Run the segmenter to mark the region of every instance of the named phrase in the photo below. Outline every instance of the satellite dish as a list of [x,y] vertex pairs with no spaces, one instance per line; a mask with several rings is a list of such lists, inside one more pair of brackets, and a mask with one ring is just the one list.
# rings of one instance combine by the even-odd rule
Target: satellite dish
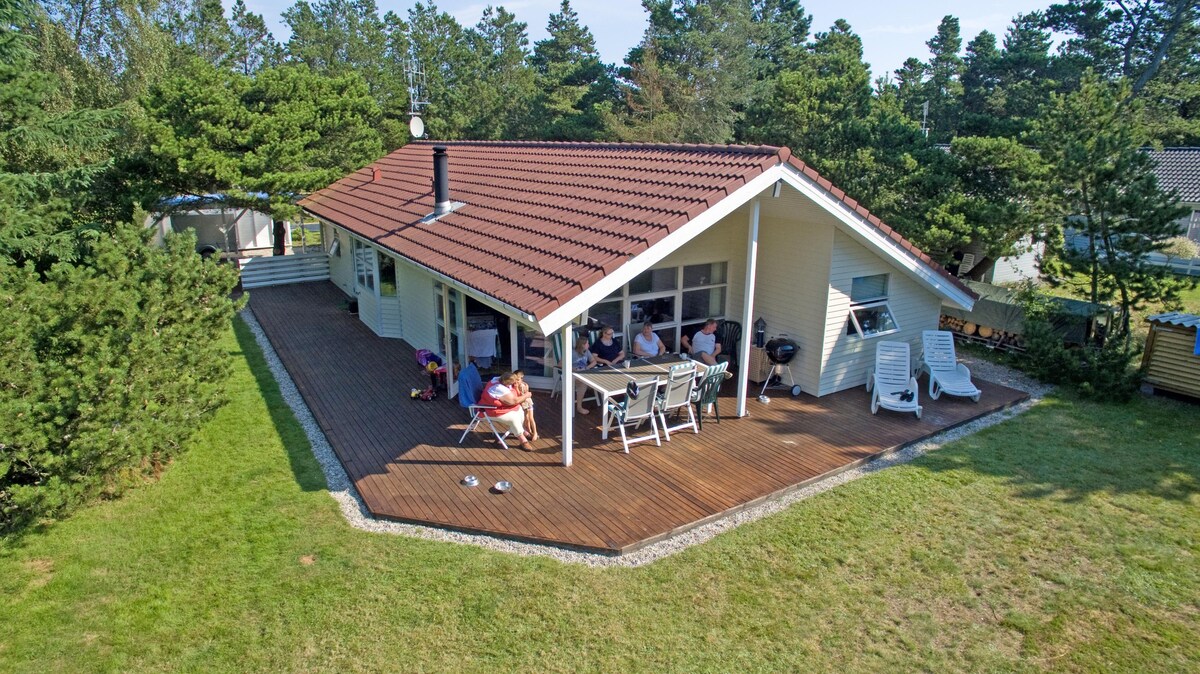
[[419,138],[423,137],[425,131],[425,127],[422,119],[418,116],[413,116],[410,121],[410,132],[414,138]]

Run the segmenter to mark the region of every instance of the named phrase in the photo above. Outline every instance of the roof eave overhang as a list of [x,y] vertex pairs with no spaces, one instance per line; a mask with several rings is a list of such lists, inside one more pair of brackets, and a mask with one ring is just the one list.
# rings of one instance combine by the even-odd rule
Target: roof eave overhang
[[744,204],[767,189],[778,180],[780,164],[768,169],[668,235],[645,251],[632,257],[617,269],[573,298],[558,307],[537,323],[543,334],[550,334],[559,329],[660,261],[683,246]]
[[975,301],[974,297],[945,278],[932,267],[906,251],[891,238],[842,201],[836,198],[810,178],[791,165],[780,165],[778,169],[782,180],[815,202],[832,215],[861,241],[890,260],[913,277],[922,282],[944,301],[967,311],[971,310]]
[[790,164],[780,164],[768,169],[700,215],[688,222],[646,251],[632,258],[618,269],[553,311],[536,324],[545,335],[559,329],[648,269],[742,206],[769,189],[775,182],[782,180],[812,200],[836,218],[861,241],[922,282],[944,301],[968,311],[972,309],[975,299],[969,294],[951,283],[931,267],[902,249],[898,244],[859,214]]
[[301,207],[305,213],[325,223],[343,230],[350,236],[370,244],[387,250],[442,282],[456,289],[488,306],[529,325],[539,324],[534,316],[472,287],[464,284],[420,262],[353,232],[347,227],[305,208]]

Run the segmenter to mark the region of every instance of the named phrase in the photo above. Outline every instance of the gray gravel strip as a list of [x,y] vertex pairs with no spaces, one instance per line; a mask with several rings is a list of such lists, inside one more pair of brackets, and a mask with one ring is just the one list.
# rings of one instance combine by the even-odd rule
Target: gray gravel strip
[[487,535],[456,532],[433,527],[379,520],[370,515],[364,503],[250,309],[246,308],[239,314],[254,335],[279,386],[283,397],[309,438],[316,459],[324,472],[330,493],[351,525],[361,530],[471,545],[513,554],[546,556],[562,562],[598,567],[635,567],[644,565],[711,539],[723,532],[781,511],[799,501],[874,472],[910,461],[951,441],[1014,417],[1033,406],[1051,389],[1007,367],[965,355],[959,358],[972,370],[972,376],[1031,393],[1031,398],[1025,402],[946,431],[896,452],[785,495],[694,528],[678,535],[618,557],[508,540]]

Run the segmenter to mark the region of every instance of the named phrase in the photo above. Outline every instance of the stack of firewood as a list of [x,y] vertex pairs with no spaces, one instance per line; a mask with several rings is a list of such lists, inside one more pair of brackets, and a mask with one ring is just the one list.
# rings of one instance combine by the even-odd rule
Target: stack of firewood
[[967,320],[945,315],[941,315],[939,325],[940,329],[953,332],[960,340],[982,343],[994,348],[1015,349],[1023,349],[1021,336],[1016,333],[986,326],[982,326]]

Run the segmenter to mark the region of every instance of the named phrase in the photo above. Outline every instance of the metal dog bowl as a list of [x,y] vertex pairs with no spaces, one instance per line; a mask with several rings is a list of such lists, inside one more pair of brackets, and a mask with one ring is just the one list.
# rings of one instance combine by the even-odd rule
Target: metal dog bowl
[[497,482],[493,487],[494,491],[501,494],[506,493],[511,490],[511,483],[508,481],[502,481]]
[[466,475],[460,480],[460,484],[467,487],[474,487],[478,485],[479,481],[477,477],[473,475]]

